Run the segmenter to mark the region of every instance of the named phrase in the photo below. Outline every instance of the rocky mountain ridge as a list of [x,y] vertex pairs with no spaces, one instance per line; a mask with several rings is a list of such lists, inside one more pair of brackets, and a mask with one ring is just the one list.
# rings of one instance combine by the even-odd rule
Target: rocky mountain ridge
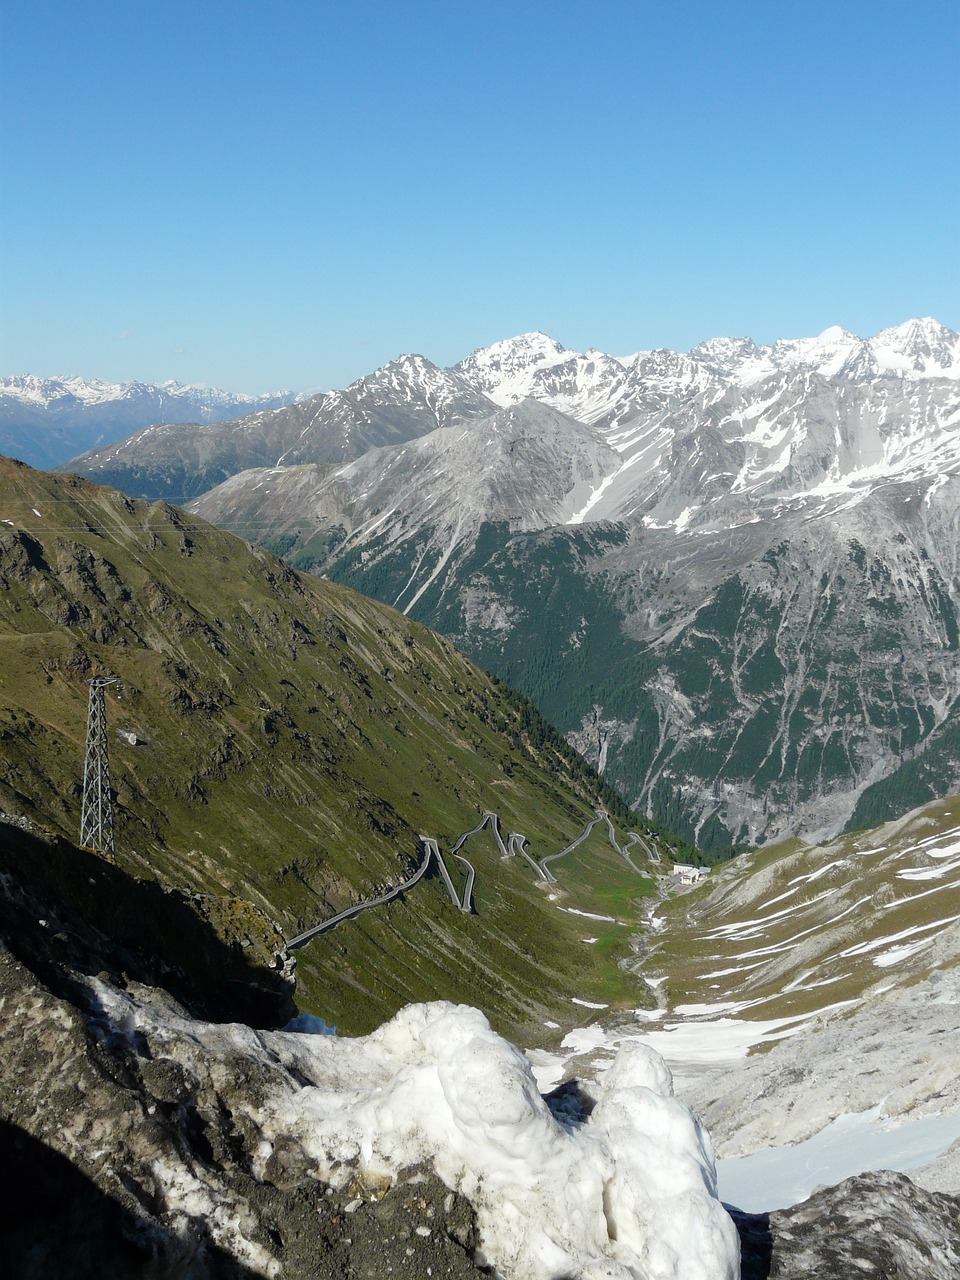
[[[69,467],[144,497],[161,496],[156,483],[167,483],[162,497],[196,495],[214,483],[203,463],[214,465],[221,479],[251,466],[350,461],[372,447],[399,443],[441,427],[480,420],[498,406],[534,399],[603,431],[672,408],[699,394],[716,395],[728,386],[749,387],[775,373],[809,372],[846,381],[960,379],[960,336],[931,318],[908,321],[864,340],[835,327],[812,339],[781,340],[763,347],[747,339],[716,338],[682,354],[664,348],[621,359],[593,350],[580,354],[539,333],[526,334],[479,349],[446,371],[419,355],[403,355],[341,391],[322,392],[287,407],[234,420],[227,431],[204,432],[201,445],[196,425],[188,430],[151,430],[124,441],[122,448],[97,449],[72,460]],[[202,488],[192,483],[190,465],[201,468]]]
[[824,377],[859,382],[890,378],[924,379],[930,377],[960,378],[960,335],[928,316],[892,326],[865,340],[835,325],[813,338],[779,339],[772,344],[758,344],[745,337],[719,337],[700,343],[685,354],[664,348],[619,358],[592,349],[584,353],[569,350],[542,333],[529,333],[476,350],[454,368],[497,403],[515,403],[529,396],[594,424],[615,410],[616,406],[655,384],[660,392],[706,390],[714,380],[747,388],[775,373],[812,372]]
[[164,498],[181,503],[245,468],[310,463],[335,465],[355,460],[372,448],[399,444],[435,430],[481,419],[495,411],[495,404],[452,370],[442,370],[421,356],[402,356],[340,391],[323,392],[282,408],[254,412],[238,419],[201,428],[194,425],[152,425],[111,446],[90,451],[59,468],[80,473],[138,495]]

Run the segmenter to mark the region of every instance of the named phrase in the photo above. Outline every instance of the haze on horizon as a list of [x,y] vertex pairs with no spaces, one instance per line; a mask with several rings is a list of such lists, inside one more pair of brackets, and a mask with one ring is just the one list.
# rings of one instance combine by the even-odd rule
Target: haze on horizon
[[722,333],[761,340],[815,334],[836,323],[865,337],[911,316],[929,315],[960,329],[956,52],[960,10],[928,0],[907,10],[890,2],[772,6],[754,2],[598,3],[448,5],[429,0],[398,6],[363,0],[346,11],[295,0],[268,8],[250,4],[122,3],[9,0],[2,28],[2,372],[207,383],[250,392],[343,385],[405,350],[450,365],[481,345],[536,328],[581,351],[591,345],[618,354],[656,345],[683,349]]

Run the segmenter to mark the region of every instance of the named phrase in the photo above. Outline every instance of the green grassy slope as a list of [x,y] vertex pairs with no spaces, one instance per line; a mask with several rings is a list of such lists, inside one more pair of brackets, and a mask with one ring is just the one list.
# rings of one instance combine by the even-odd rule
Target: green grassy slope
[[[120,678],[107,692],[119,859],[133,871],[204,891],[246,896],[276,919],[288,935],[400,879],[416,856],[419,831],[447,846],[488,807],[499,812],[504,829],[524,831],[536,857],[556,850],[583,827],[598,796],[599,780],[531,708],[506,693],[444,640],[373,600],[310,576],[166,504],[137,502],[108,489],[2,460],[0,475],[0,808],[72,836],[78,827],[88,676],[110,672]],[[394,905],[359,916],[299,952],[300,1002],[350,1030],[367,1030],[406,999],[446,997],[477,1002],[510,1032],[569,1015],[568,997],[610,989],[610,957],[581,943],[579,922],[547,902],[523,860],[501,861],[486,833],[467,845],[478,867],[478,913],[466,918],[447,901],[435,879],[427,879]],[[623,866],[607,845],[596,853],[597,874]],[[616,998],[636,999],[635,983],[626,974],[614,981]]]

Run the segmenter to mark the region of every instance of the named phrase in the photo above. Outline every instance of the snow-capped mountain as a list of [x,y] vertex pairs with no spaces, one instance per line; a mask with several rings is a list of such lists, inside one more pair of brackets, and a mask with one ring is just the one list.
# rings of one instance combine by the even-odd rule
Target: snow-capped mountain
[[757,344],[747,337],[721,337],[702,342],[684,354],[665,349],[616,358],[591,349],[585,355],[566,348],[542,333],[528,333],[476,350],[456,367],[467,379],[498,403],[514,403],[525,396],[543,400],[556,408],[592,422],[602,416],[598,404],[635,394],[637,384],[654,377],[663,389],[678,391],[698,383],[696,368],[721,381],[747,387],[777,372],[809,370],[824,376],[860,381],[883,377],[923,378],[938,377],[960,378],[960,335],[928,317],[889,328],[866,340],[835,325],[815,337],[778,340],[770,345]]
[[926,378],[935,377],[960,377],[960,347],[956,334],[931,318],[923,318],[886,329],[872,338],[864,340],[838,326],[826,329],[815,339],[779,340],[769,349],[771,362],[776,369],[811,369],[824,376],[860,381],[880,377]]
[[[787,831],[836,831],[863,806],[885,818],[892,787],[915,803],[929,797],[929,778],[960,779],[960,755],[951,746],[960,679],[960,530],[956,517],[960,467],[960,337],[932,320],[910,321],[865,341],[836,327],[818,336],[760,346],[745,339],[717,339],[684,353],[656,349],[624,361],[567,351],[543,334],[528,334],[473,353],[454,372],[487,403],[504,407],[364,454],[336,468],[278,468],[235,477],[196,505],[208,518],[241,531],[252,519],[296,561],[361,588],[452,635],[468,652],[530,694],[632,801],[704,844],[757,840]],[[320,435],[297,446],[299,460],[320,449]],[[926,757],[926,772],[910,775],[914,755]],[[397,389],[381,370],[373,381]]]
[[294,399],[292,391],[282,391],[261,396],[253,396],[198,384],[184,384],[171,380],[156,384],[137,382],[114,383],[98,379],[87,380],[77,376],[42,378],[31,375],[0,378],[0,394],[4,399],[62,412],[120,402],[154,402],[160,406],[188,406],[198,420],[213,420],[213,416],[239,409],[265,407]]
[[196,507],[210,519],[283,548],[291,560],[369,592],[455,638],[463,649],[528,694],[633,803],[707,847],[797,832],[836,831],[856,815],[891,817],[890,804],[919,804],[960,774],[960,588],[960,334],[922,318],[863,339],[841,328],[761,346],[745,338],[717,338],[683,353],[660,348],[625,359],[568,350],[544,334],[528,334],[481,349],[446,371],[420,356],[403,356],[344,389],[221,424],[156,427],[69,465],[141,496],[183,498],[228,480]]
[[593,349],[583,353],[565,349],[560,344],[540,333],[529,333],[476,351],[456,366],[458,373],[500,405],[515,404],[529,396],[585,423],[607,425],[630,416],[653,394],[658,405],[694,394],[713,380],[709,371],[686,356],[666,349],[639,353],[627,362]]
[[586,423],[607,426],[623,423],[644,410],[661,408],[730,384],[748,388],[775,374],[805,371],[845,381],[865,382],[883,378],[901,379],[960,378],[960,335],[931,318],[908,321],[865,340],[835,325],[813,338],[781,339],[770,345],[760,345],[747,338],[719,337],[700,344],[683,354],[667,349],[637,352],[634,356],[617,358],[592,349],[585,353],[569,350],[542,333],[528,333],[478,349],[456,366],[465,379],[499,404],[515,403],[530,396]]
[[868,342],[883,371],[905,376],[928,377],[945,376],[955,378],[960,377],[960,342],[956,333],[932,318],[911,319],[902,324],[883,330]]
[[443,370],[418,354],[403,355],[342,390],[328,392],[273,415],[273,426],[284,422],[286,430],[295,421],[300,429],[277,463],[344,461],[360,456],[368,449],[411,439],[438,428],[454,427],[490,414],[495,405],[453,370]]
[[455,367],[465,380],[500,405],[515,404],[528,397],[541,401],[562,412],[591,422],[600,415],[606,402],[615,400],[625,380],[624,368],[618,360],[597,350],[580,353],[563,348],[557,341],[535,331],[475,351]]
[[[356,541],[374,518],[378,537],[402,529],[404,539],[429,526],[431,545],[474,538],[482,521],[507,521],[512,531],[617,520],[649,529],[720,531],[777,518],[779,511],[803,506],[809,514],[863,501],[879,485],[908,482],[926,487],[960,471],[960,380],[895,376],[850,380],[803,365],[796,352],[817,350],[810,364],[848,365],[840,330],[822,342],[788,344],[794,366],[742,385],[721,379],[693,356],[658,350],[636,358],[607,388],[616,387],[616,402],[593,424],[555,408],[551,401],[569,402],[554,380],[546,405],[519,393],[521,385],[544,392],[547,374],[570,368],[561,349],[535,335],[500,349],[490,361],[463,362],[477,379],[489,385],[493,369],[508,370],[512,400],[496,413],[490,398],[470,393],[459,373],[439,370],[420,357],[404,357],[342,391],[220,429],[237,441],[241,432],[269,448],[274,501],[284,487],[276,469],[305,462],[345,463],[318,489],[315,514],[341,521]],[[198,508],[216,521],[220,494]],[[230,484],[233,498],[254,479],[252,475]],[[287,423],[282,438],[266,426]],[[737,344],[736,356],[752,353]]]
[[778,504],[804,499],[814,503],[844,498],[855,503],[877,484],[933,479],[960,471],[960,383],[897,379],[849,382],[800,371],[774,375],[753,386],[707,390],[669,410],[639,413],[622,426],[608,429],[603,436],[621,457],[618,469],[604,477],[577,521],[640,518],[649,527],[727,528],[774,514]]
[[[404,355],[341,390],[323,392],[275,409],[260,409],[216,426],[154,427],[106,448],[97,448],[71,460],[70,467],[145,497],[166,496],[183,499],[245,469],[264,465],[349,462],[370,448],[402,443],[435,430],[487,418],[495,408],[534,399],[594,429],[630,464],[630,479],[640,479],[676,432],[670,419],[678,413],[711,422],[743,393],[743,412],[749,415],[784,375],[807,375],[844,384],[875,384],[880,380],[898,388],[913,382],[960,380],[960,336],[932,319],[911,320],[865,341],[835,326],[815,338],[784,340],[763,347],[745,338],[717,338],[681,353],[665,349],[642,351],[625,361],[595,350],[573,352],[543,333],[528,333],[475,351],[451,369],[441,369],[420,355]],[[591,518],[605,518],[608,509],[597,507]]]
[[157,384],[135,382],[117,383],[74,376],[43,378],[32,375],[16,375],[0,379],[0,452],[13,454],[34,465],[51,466],[98,443],[118,439],[143,426],[154,423],[211,423],[263,408],[271,408],[291,402],[295,395],[287,390],[257,397],[205,386],[167,381]]

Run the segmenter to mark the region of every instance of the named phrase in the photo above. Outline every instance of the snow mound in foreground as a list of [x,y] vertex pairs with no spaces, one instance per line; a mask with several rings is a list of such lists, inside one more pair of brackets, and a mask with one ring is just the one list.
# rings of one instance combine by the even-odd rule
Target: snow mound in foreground
[[527,1058],[493,1031],[476,1009],[439,1002],[408,1006],[370,1036],[352,1040],[296,1036],[284,1033],[262,1036],[283,1062],[312,1083],[290,1097],[273,1099],[270,1129],[295,1134],[326,1180],[344,1183],[356,1167],[385,1176],[422,1161],[432,1164],[446,1185],[466,1195],[476,1208],[486,1258],[504,1275],[540,1280],[558,1276],[608,1277],[612,1280],[730,1280],[739,1275],[739,1245],[734,1225],[717,1198],[713,1151],[708,1135],[687,1107],[672,1097],[671,1075],[659,1055],[637,1041],[623,1047],[594,1099],[588,1098],[577,1119],[562,1126],[539,1093]]
[[550,1111],[524,1054],[495,1033],[480,1011],[446,1002],[411,1005],[367,1037],[350,1038],[194,1022],[92,979],[90,985],[104,1015],[135,1052],[177,1060],[188,1073],[245,1092],[243,1081],[257,1079],[257,1087],[238,1100],[251,1126],[252,1173],[268,1181],[273,1150],[297,1145],[304,1155],[304,1171],[343,1189],[363,1173],[374,1183],[421,1164],[432,1165],[442,1180],[474,1204],[485,1261],[513,1280],[735,1280],[739,1275],[739,1244],[735,1226],[717,1198],[714,1156],[709,1137],[687,1106],[673,1098],[671,1075],[657,1052],[636,1041],[624,1045],[601,1085],[575,1086]]

